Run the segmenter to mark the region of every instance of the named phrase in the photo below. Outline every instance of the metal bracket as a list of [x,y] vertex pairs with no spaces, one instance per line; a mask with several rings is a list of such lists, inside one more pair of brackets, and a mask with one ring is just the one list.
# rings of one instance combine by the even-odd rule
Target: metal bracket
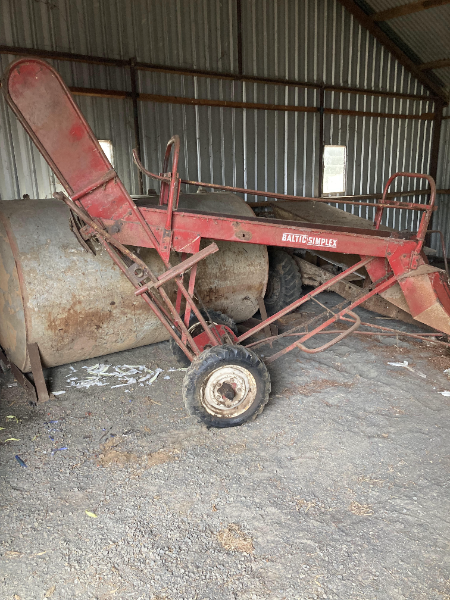
[[90,236],[84,239],[82,232],[83,226],[78,216],[70,210],[70,228],[74,234],[80,244],[86,252],[96,255],[94,248],[87,242]]
[[164,229],[161,240],[161,249],[160,253],[162,258],[168,261],[170,256],[170,254],[172,247],[172,239],[173,231],[171,230]]
[[148,270],[142,268],[142,266],[136,263],[133,263],[126,269],[127,273],[128,273],[135,278],[138,283],[141,283],[146,280],[150,278],[150,274]]
[[18,383],[32,396],[31,404],[35,404],[38,402],[44,402],[55,396],[49,394],[47,388],[44,377],[38,347],[36,343],[27,345],[29,354],[35,386],[23,372],[9,359],[4,351],[0,347],[0,360],[6,367],[10,369]]
[[43,372],[39,349],[37,343],[28,343],[27,347],[36,391],[39,402],[49,401],[50,397],[54,398],[54,396],[50,395],[48,391]]
[[[264,329],[265,336],[268,337],[274,336],[278,334],[278,327],[273,322],[272,324],[265,326]],[[268,317],[263,297],[258,297],[257,299],[262,321],[265,321]]]
[[410,268],[415,270],[416,269],[418,268],[420,260],[421,260],[420,253],[416,252],[418,251],[414,251],[411,253],[410,264]]

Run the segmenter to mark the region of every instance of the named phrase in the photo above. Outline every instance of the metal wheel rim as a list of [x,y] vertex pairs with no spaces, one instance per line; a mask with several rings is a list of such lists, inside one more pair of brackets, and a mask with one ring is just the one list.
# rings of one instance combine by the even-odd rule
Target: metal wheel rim
[[[201,324],[202,323],[196,322],[188,328],[188,330],[192,337],[194,337],[198,334],[197,332],[197,328],[201,333],[203,330],[203,328]],[[219,325],[218,324],[218,323],[207,318],[205,318],[206,323],[211,327]]]
[[[197,322],[187,328],[190,334],[193,338],[200,333],[204,331],[201,323]],[[227,325],[221,324],[215,321],[213,321],[208,319],[204,319],[211,329],[220,325],[227,328]],[[228,330],[226,334],[227,335],[223,336],[218,332],[217,332],[222,339],[229,340],[232,344],[233,340],[230,336]],[[205,349],[211,347],[209,344],[205,345]]]
[[[201,394],[201,402],[206,411],[215,416],[225,418],[230,418],[238,416],[246,412],[253,403],[256,397],[257,387],[255,379],[250,371],[241,366],[228,364],[219,367],[210,373],[202,387]],[[232,386],[235,393],[235,397],[231,400],[225,397],[220,391],[224,383]]]

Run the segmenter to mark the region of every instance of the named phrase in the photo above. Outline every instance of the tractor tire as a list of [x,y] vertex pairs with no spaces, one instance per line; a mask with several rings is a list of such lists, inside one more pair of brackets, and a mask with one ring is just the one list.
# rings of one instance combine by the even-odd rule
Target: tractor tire
[[[208,324],[224,325],[230,328],[237,337],[238,331],[236,323],[231,318],[224,314],[213,310],[208,310],[208,314],[203,310],[200,311]],[[169,344],[171,352],[176,358],[178,363],[184,367],[188,367],[191,363],[179,346],[176,343],[173,338],[170,338]],[[197,318],[193,312],[191,315],[188,329],[191,335],[194,337],[203,331],[203,330]]]
[[278,249],[271,249],[269,252],[269,273],[266,294],[264,300],[268,316],[275,314],[296,300],[300,298],[302,287],[302,278],[294,259],[285,251]]
[[187,411],[200,422],[208,427],[224,428],[238,426],[257,417],[263,410],[268,401],[271,388],[270,377],[265,365],[255,353],[239,345],[230,345],[226,344],[209,348],[199,355],[191,364],[186,373],[183,384],[183,397]]

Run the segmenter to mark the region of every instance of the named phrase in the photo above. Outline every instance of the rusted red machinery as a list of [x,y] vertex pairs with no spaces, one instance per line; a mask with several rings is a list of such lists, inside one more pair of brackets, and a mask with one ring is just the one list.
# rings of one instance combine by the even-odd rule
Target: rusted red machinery
[[[360,326],[360,319],[352,310],[366,300],[398,284],[413,317],[417,320],[450,335],[450,292],[446,273],[427,264],[422,248],[435,201],[435,184],[431,176],[412,173],[396,173],[387,182],[382,202],[377,205],[368,202],[359,204],[376,206],[375,230],[351,229],[335,226],[199,212],[177,208],[181,184],[186,184],[285,199],[302,198],[183,180],[178,176],[179,138],[175,135],[167,145],[162,173],[155,174],[145,170],[134,151],[134,159],[139,169],[148,176],[160,182],[159,206],[138,206],[128,193],[110,164],[59,75],[42,60],[25,58],[13,63],[4,77],[2,88],[8,102],[67,192],[54,195],[66,203],[82,224],[79,235],[85,240],[95,236],[134,287],[136,296],[140,296],[161,322],[176,345],[190,363],[183,383],[183,395],[188,411],[209,426],[222,427],[238,425],[254,417],[262,411],[269,398],[270,380],[266,366],[244,341],[365,265],[372,282],[371,286],[361,290],[361,296],[308,332],[295,333],[298,339],[266,360],[266,364],[295,348],[310,353],[320,352],[341,340]],[[197,265],[203,259],[219,250],[214,242],[200,251],[200,243],[203,238],[289,248],[309,248],[360,255],[360,261],[239,336],[224,322],[216,322],[204,309],[195,289]],[[399,176],[425,179],[431,187],[429,204],[406,203],[386,199],[386,195],[391,182]],[[417,234],[412,234],[379,230],[383,212],[386,207],[423,211]],[[309,349],[304,343],[339,320],[350,321],[350,327],[322,346]],[[155,248],[164,263],[165,271],[157,277],[129,246]],[[177,285],[177,300],[173,303],[163,286],[172,281]],[[182,254],[180,263],[173,267],[169,260],[172,250]]]

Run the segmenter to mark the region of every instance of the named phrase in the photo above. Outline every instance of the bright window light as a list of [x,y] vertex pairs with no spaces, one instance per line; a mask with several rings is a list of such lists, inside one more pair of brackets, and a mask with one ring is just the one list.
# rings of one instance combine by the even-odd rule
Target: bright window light
[[109,140],[99,140],[99,143],[102,149],[112,166],[114,166],[114,159],[113,146],[111,141]]
[[346,146],[328,145],[324,145],[323,166],[323,194],[332,194],[345,193],[346,165]]

